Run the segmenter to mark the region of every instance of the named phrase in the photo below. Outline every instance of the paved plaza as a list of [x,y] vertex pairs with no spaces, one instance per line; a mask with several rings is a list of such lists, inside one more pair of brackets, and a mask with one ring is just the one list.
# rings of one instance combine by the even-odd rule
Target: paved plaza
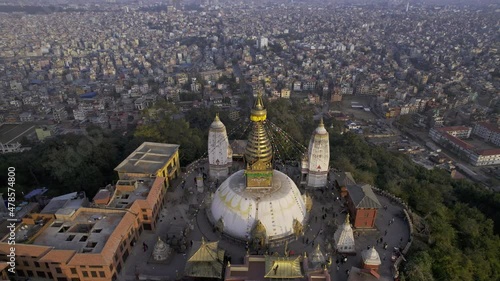
[[[195,186],[194,179],[198,172],[184,173],[181,179],[176,179],[173,183],[173,187],[167,194],[167,203],[162,211],[155,231],[144,231],[132,252],[119,276],[119,280],[177,280],[182,278],[187,257],[190,249],[191,241],[199,241],[203,237],[209,241],[219,240],[219,246],[224,249],[232,264],[241,264],[246,253],[245,244],[234,242],[220,236],[209,222],[205,210],[210,199],[210,194],[216,190],[216,182],[205,181],[205,187],[203,192],[198,192]],[[329,269],[333,280],[338,281],[348,280],[346,270],[353,266],[361,267],[361,251],[370,246],[375,246],[380,256],[382,263],[378,272],[388,280],[392,280],[392,263],[391,258],[394,247],[404,247],[410,236],[408,224],[405,220],[402,208],[398,205],[392,204],[388,198],[377,195],[381,205],[388,207],[379,209],[376,221],[376,229],[355,232],[356,255],[347,256],[347,262],[342,263],[338,256],[334,254],[333,236],[337,226],[345,222],[346,212],[343,201],[335,189],[330,187],[322,191],[316,191],[309,193],[313,200],[313,207],[309,217],[308,225],[304,228],[305,236],[287,244],[287,249],[291,255],[297,255],[306,252],[310,254],[319,243],[324,254],[333,258]],[[184,240],[187,248],[179,254],[172,250],[172,256],[167,264],[156,264],[148,262],[159,235],[165,241],[173,241]],[[285,249],[285,245],[259,251],[251,249],[250,254],[260,254],[277,252],[283,256]],[[286,168],[293,180],[298,179],[298,169]],[[382,248],[385,241],[388,245],[387,249]],[[376,243],[379,238],[383,239],[383,243]],[[149,247],[144,251],[143,242]],[[395,223],[388,224],[393,218]],[[181,184],[183,177],[186,184]]]

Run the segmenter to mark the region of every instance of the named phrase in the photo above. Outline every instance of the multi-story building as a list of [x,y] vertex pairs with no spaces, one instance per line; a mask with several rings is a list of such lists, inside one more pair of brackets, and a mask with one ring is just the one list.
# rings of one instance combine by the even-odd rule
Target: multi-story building
[[[54,280],[72,280],[93,281],[116,280],[118,275],[121,270],[141,232],[139,213],[140,209],[139,204],[133,204],[132,211],[81,207],[70,212],[59,212],[55,214],[28,214],[16,228],[16,263],[15,274],[17,278],[44,278]],[[0,259],[6,261],[11,246],[6,241],[6,236],[0,243]]]
[[133,152],[114,169],[118,174],[120,180],[137,179],[152,177],[163,177],[165,182],[164,183],[166,188],[170,187],[170,181],[178,177],[180,173],[179,152],[178,154],[179,145],[148,142],[145,142]]
[[478,122],[480,123],[476,123],[473,129],[473,134],[474,134],[495,145],[500,146],[500,128],[496,125],[486,122]]
[[138,215],[142,230],[155,230],[160,211],[164,207],[166,190],[163,177],[157,177],[151,178],[147,178],[129,180],[118,180],[115,186],[99,190],[93,199],[93,206],[105,208],[128,210],[132,208],[132,205],[137,204],[140,208]]
[[[472,128],[468,127],[457,126],[455,127],[432,128],[429,133],[432,140],[446,147],[467,159],[472,165],[477,166],[500,164],[500,149],[479,149],[459,138],[465,138],[469,137],[472,130]],[[480,135],[484,133],[479,130]]]
[[53,110],[53,117],[55,122],[60,122],[66,120],[68,116],[68,112],[65,110],[64,106],[56,106]]
[[471,162],[474,166],[495,165],[500,164],[500,149],[488,149],[486,150],[477,151],[477,152],[470,155]]
[[33,115],[29,112],[24,112],[20,114],[19,117],[20,122],[30,122],[34,120],[34,119]]
[[469,138],[472,131],[472,128],[463,126],[452,126],[454,127],[449,127],[433,128],[430,130],[429,135],[434,141],[439,142],[441,138],[446,138],[447,134],[452,136],[456,138]]
[[290,89],[286,88],[282,88],[284,89],[281,89],[281,98],[284,98],[289,99],[290,97]]
[[74,109],[73,111],[74,119],[78,121],[85,121],[87,118],[87,111],[82,109]]
[[300,81],[295,81],[293,84],[293,90],[296,91],[302,91],[302,82]]

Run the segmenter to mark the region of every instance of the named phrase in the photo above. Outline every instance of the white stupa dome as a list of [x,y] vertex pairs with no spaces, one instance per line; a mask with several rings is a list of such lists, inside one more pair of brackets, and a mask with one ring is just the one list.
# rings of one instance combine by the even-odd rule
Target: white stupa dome
[[260,190],[245,189],[245,170],[240,170],[232,175],[223,182],[217,190],[214,195],[211,206],[211,216],[214,223],[222,220],[224,233],[239,239],[247,240],[257,220],[260,221],[265,228],[267,237],[272,240],[288,236],[293,234],[294,219],[303,224],[304,223],[307,211],[305,201],[303,197],[295,184],[286,174],[276,170],[273,171],[272,186],[269,190],[264,191]]

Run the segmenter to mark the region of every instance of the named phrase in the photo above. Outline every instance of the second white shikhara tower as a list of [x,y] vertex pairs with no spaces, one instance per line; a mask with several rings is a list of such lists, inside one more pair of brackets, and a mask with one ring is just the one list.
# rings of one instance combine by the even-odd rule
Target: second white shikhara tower
[[327,131],[324,126],[323,119],[321,118],[319,125],[314,132],[310,140],[308,150],[307,164],[305,166],[307,167],[306,171],[307,175],[306,183],[307,187],[314,188],[318,188],[327,186],[327,179],[329,168],[330,151],[329,140],[329,135]]
[[220,120],[218,114],[217,114],[209,129],[208,144],[209,175],[212,179],[223,179],[228,177],[229,168],[232,164],[232,151],[229,142],[225,126]]

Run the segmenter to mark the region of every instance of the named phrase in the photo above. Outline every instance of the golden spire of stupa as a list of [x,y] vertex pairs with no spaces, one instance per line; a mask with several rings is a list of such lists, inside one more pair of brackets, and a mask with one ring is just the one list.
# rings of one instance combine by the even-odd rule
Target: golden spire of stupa
[[254,187],[267,188],[271,186],[272,178],[272,156],[273,158],[271,143],[264,126],[264,122],[267,117],[267,112],[263,104],[261,91],[259,92],[255,104],[251,111],[250,119],[252,122],[252,129],[249,135],[245,151],[247,187]]
[[253,108],[252,107],[251,113],[250,120],[255,122],[264,121],[266,120],[267,116],[267,111],[264,107],[262,99],[262,93],[263,92],[259,91]]

